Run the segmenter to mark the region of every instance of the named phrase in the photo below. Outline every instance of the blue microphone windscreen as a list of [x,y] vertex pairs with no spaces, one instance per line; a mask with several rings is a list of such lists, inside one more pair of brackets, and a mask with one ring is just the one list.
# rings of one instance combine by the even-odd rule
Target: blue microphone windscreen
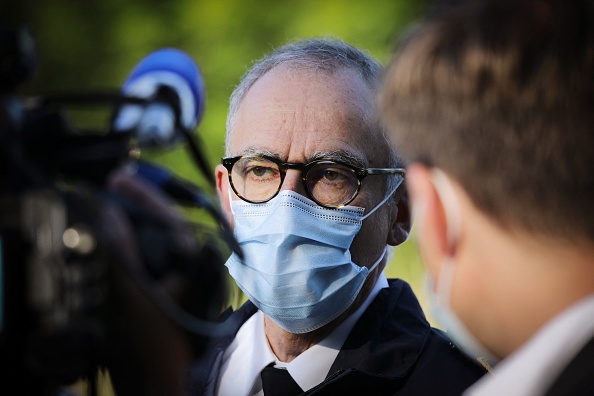
[[201,119],[204,110],[206,93],[204,81],[199,68],[194,59],[181,50],[174,48],[165,48],[154,51],[140,61],[129,76],[123,86],[124,92],[130,84],[143,75],[151,72],[162,71],[166,71],[176,74],[185,80],[188,84],[192,92],[195,99],[195,115],[197,120]]

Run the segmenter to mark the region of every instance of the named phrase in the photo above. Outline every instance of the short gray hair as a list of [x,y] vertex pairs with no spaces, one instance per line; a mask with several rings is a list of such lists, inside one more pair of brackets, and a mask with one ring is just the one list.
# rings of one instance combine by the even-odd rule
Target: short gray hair
[[[339,39],[326,37],[304,39],[290,43],[278,48],[254,63],[242,77],[239,84],[235,88],[230,97],[226,128],[225,153],[229,155],[232,131],[239,106],[252,85],[268,72],[279,65],[289,65],[294,68],[319,71],[330,73],[340,69],[351,69],[357,71],[363,79],[375,93],[379,87],[383,71],[382,65],[366,52],[351,45]],[[386,134],[382,133],[386,143],[390,146],[389,167],[399,167],[402,163],[399,158]]]

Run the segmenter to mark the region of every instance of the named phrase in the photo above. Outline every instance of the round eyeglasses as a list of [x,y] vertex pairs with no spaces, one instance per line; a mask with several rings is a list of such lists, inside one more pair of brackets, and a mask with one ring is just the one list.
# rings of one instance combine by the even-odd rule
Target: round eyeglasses
[[329,208],[339,208],[349,204],[358,194],[363,179],[370,175],[380,175],[397,174],[404,176],[405,170],[401,168],[360,168],[336,161],[328,160],[317,160],[306,164],[298,163],[283,163],[275,158],[263,155],[245,155],[222,158],[222,164],[228,171],[230,185],[237,196],[243,200],[252,203],[264,203],[275,197],[279,192],[288,169],[296,169],[301,171],[301,177],[304,188],[310,198],[321,206]]

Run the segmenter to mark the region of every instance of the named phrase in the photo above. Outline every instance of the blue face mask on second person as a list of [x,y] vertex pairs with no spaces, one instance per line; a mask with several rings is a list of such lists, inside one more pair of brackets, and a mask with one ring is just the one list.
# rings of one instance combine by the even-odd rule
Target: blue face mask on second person
[[262,204],[253,204],[238,200],[232,200],[231,205],[234,216],[235,234],[246,258],[242,261],[234,253],[225,264],[240,288],[259,309],[281,327],[290,333],[306,333],[317,329],[329,323],[345,311],[354,301],[369,274],[384,259],[386,248],[370,268],[359,266],[352,261],[349,249],[364,220],[388,200],[400,184],[401,180],[390,194],[367,214],[363,216],[364,208],[352,206],[335,209],[324,208],[304,196],[288,190],[282,191],[274,199]]

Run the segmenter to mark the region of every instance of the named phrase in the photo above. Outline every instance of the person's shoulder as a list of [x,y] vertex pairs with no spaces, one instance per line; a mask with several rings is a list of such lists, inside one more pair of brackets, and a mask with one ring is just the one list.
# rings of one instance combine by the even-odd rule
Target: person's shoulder
[[452,342],[444,331],[432,327],[428,336],[422,352],[411,376],[411,381],[430,381],[431,384],[425,384],[431,388],[425,391],[438,393],[426,393],[428,394],[444,394],[444,389],[448,389],[447,394],[458,395],[483,376],[488,373],[487,369],[476,359],[472,359],[464,353]]
[[438,353],[443,354],[448,359],[458,362],[463,365],[470,364],[470,367],[479,369],[479,370],[483,375],[488,369],[477,359],[473,359],[463,352],[449,337],[445,331],[431,326],[431,330],[426,349],[433,349]]
[[589,341],[573,358],[564,368],[559,376],[555,380],[546,393],[547,396],[560,395],[569,395],[576,396],[594,395],[594,376],[592,376],[591,362],[594,360],[594,336]]
[[192,363],[188,369],[188,373],[186,387],[188,394],[202,394],[207,387],[213,386],[219,374],[224,352],[233,341],[242,325],[253,315],[257,312],[257,308],[248,300],[236,310],[229,308],[223,311],[218,319],[218,325],[221,325],[220,332],[216,335],[211,336],[209,341],[205,347],[198,351],[198,356]]

